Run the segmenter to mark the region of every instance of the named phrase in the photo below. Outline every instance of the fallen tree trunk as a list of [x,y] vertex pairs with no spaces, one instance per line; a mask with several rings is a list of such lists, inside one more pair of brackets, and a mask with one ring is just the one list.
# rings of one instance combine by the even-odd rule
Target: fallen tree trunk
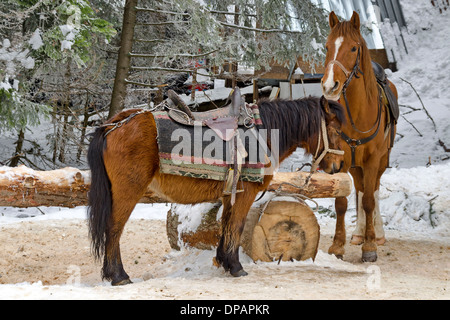
[[[47,171],[36,171],[24,166],[14,168],[6,167],[0,167],[0,206],[23,207],[52,206],[68,207],[83,206],[88,205],[87,196],[90,185],[90,171],[69,168]],[[343,173],[332,175],[321,173],[313,173],[308,184],[304,185],[309,173],[305,172],[280,172],[275,174],[274,178],[268,190],[273,191],[279,189],[284,192],[288,192],[300,194],[313,198],[325,198],[347,196],[351,193],[351,181],[348,175]],[[168,201],[148,191],[140,201],[142,203],[164,203]],[[301,188],[292,187],[294,185],[300,186]]]

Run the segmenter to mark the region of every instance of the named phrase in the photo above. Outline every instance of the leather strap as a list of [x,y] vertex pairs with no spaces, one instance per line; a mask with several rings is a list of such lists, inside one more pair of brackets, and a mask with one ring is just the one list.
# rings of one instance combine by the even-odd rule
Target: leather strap
[[[311,166],[311,172],[315,172],[317,169],[320,163],[327,153],[331,153],[339,155],[344,155],[344,151],[342,150],[330,149],[329,147],[328,136],[327,134],[325,121],[322,117],[321,122],[321,130],[319,130],[319,135],[317,148],[314,157],[313,162]],[[319,157],[318,154],[320,147],[320,140],[322,139],[324,144],[324,148]]]

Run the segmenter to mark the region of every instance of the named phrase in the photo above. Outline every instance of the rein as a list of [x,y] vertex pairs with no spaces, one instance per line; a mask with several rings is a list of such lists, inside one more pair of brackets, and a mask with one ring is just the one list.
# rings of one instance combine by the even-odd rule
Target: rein
[[[339,61],[335,60],[330,61],[327,66],[335,64],[342,70],[347,78],[343,86],[342,93],[345,103],[346,108],[352,127],[356,132],[364,134],[372,131],[376,127],[375,132],[371,135],[365,138],[361,139],[354,139],[345,134],[342,130],[340,133],[341,137],[348,144],[351,149],[351,153],[352,157],[351,167],[354,168],[355,166],[355,151],[357,146],[364,144],[370,141],[376,137],[379,131],[380,126],[381,122],[381,113],[382,107],[380,99],[378,99],[378,107],[377,118],[374,124],[370,129],[366,131],[362,131],[357,128],[353,120],[349,106],[348,100],[346,94],[347,87],[354,78],[360,78],[359,73],[364,76],[363,72],[360,68],[360,45],[358,48],[358,52],[354,67],[350,73]],[[381,90],[377,87],[378,91]]]

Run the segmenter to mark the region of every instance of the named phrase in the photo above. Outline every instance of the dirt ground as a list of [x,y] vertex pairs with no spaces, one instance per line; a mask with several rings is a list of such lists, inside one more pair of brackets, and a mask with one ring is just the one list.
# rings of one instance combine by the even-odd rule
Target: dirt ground
[[[120,288],[112,287],[101,281],[100,274],[101,263],[94,261],[90,253],[86,223],[81,220],[28,221],[0,226],[0,282],[3,293],[10,292],[12,298],[21,298],[21,291],[15,286],[4,286],[4,284],[33,283],[41,281],[40,288],[55,297],[71,298],[166,299],[450,299],[450,244],[433,240],[424,240],[392,231],[386,231],[388,242],[378,249],[378,261],[372,264],[362,263],[360,259],[362,247],[347,245],[343,262],[325,254],[332,241],[332,228],[322,228],[318,256],[314,263],[290,262],[257,263],[249,262],[243,264],[249,276],[241,278],[234,278],[210,265],[213,251],[203,253],[199,251],[178,254],[170,249],[166,234],[165,220],[132,220],[128,222],[121,242],[122,258],[126,270],[135,283]],[[204,269],[194,269],[198,264],[204,264]],[[188,259],[192,267],[185,267]],[[74,282],[78,278],[82,285]],[[24,297],[26,291],[22,285]],[[173,271],[182,268],[178,273]],[[72,283],[76,286],[65,286]]]

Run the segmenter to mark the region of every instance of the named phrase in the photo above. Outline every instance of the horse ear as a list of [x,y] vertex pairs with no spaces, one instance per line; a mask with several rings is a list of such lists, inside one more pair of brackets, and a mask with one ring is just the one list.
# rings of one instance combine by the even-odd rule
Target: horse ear
[[334,11],[332,11],[329,15],[329,24],[330,28],[332,28],[339,23],[339,20]]
[[359,14],[355,11],[353,11],[353,14],[350,20],[351,24],[354,26],[355,30],[356,28],[359,32],[360,28],[360,19]]
[[330,116],[331,112],[328,101],[324,96],[321,96],[320,100],[320,104],[323,109],[328,116],[329,114]]

